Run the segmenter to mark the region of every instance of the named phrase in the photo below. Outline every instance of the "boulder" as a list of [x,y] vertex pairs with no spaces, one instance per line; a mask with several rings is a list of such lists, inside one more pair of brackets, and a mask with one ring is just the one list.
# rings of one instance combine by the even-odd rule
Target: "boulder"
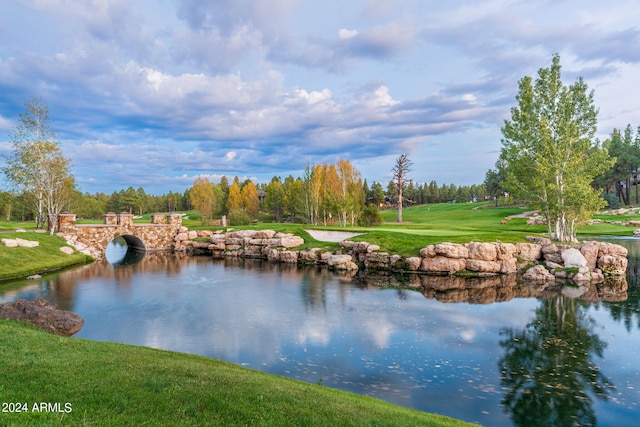
[[352,249],[356,248],[359,244],[360,242],[351,241],[345,240],[343,240],[339,242],[339,245],[344,248],[351,249]]
[[544,246],[552,244],[551,240],[547,238],[543,237],[531,236],[527,236],[526,239],[527,240],[535,244],[537,244],[541,246]]
[[505,260],[512,259],[516,251],[515,245],[510,243],[499,243],[496,245],[497,259],[500,260]]
[[18,242],[14,239],[9,239],[3,238],[5,239],[1,239],[1,241],[5,247],[18,247]]
[[64,246],[59,248],[60,251],[68,255],[72,255],[75,252],[73,248],[69,246]]
[[599,242],[600,247],[599,250],[599,256],[608,255],[627,257],[628,253],[627,249],[623,246],[611,243],[605,242]]
[[35,241],[26,240],[24,239],[17,238],[15,239],[20,247],[32,248],[37,247],[39,246],[39,242]]
[[281,237],[279,246],[286,248],[290,248],[298,246],[304,244],[304,239],[298,236],[290,235],[286,235],[288,236]]
[[331,255],[327,262],[328,266],[334,269],[339,270],[346,270],[351,271],[358,270],[358,266],[352,260],[351,255]]
[[500,262],[496,261],[490,261],[475,259],[468,259],[466,262],[466,269],[470,271],[485,273],[499,273],[502,267]]
[[332,267],[341,264],[349,262],[352,262],[352,257],[353,256],[344,254],[340,255],[341,254],[337,255],[332,255],[328,258],[327,262],[328,266]]
[[242,239],[247,238],[254,238],[256,231],[254,230],[240,230],[238,231],[232,232],[229,237],[234,238]]
[[178,242],[180,241],[184,241],[188,240],[188,234],[187,232],[181,233],[183,232],[176,234],[175,238],[174,236],[174,241]]
[[445,242],[435,245],[434,250],[436,254],[443,257],[452,258],[469,258],[469,251],[464,245]]
[[436,256],[435,247],[434,245],[428,245],[428,246],[420,250],[420,255],[423,259],[428,257],[432,258]]
[[569,248],[571,249],[566,249],[561,252],[561,257],[565,268],[574,267],[582,267],[586,268],[588,266],[588,262],[584,255],[576,248]]
[[622,256],[608,255],[604,255],[599,257],[597,263],[597,267],[602,271],[605,276],[623,276],[625,275],[628,263],[628,259]]
[[333,255],[331,251],[323,251],[325,252],[320,252],[319,257],[319,263],[323,263],[326,264],[331,255]]
[[403,257],[399,255],[395,254],[389,257],[389,263],[391,268],[396,269],[402,270],[406,269],[406,264]]
[[368,268],[379,269],[384,269],[389,267],[390,257],[388,253],[384,252],[373,252],[367,254],[366,263]]
[[433,273],[447,273],[451,274],[466,268],[466,259],[460,258],[451,258],[443,256],[437,256],[433,258],[423,258],[420,270]]
[[594,241],[589,241],[584,243],[580,249],[580,251],[587,261],[587,265],[590,270],[594,271],[596,267],[597,261],[598,256],[600,248],[600,242]]
[[490,243],[470,242],[468,245],[468,257],[472,259],[478,260],[489,261],[495,261],[497,258],[497,250],[496,245]]
[[512,274],[517,272],[517,266],[516,261],[513,257],[508,259],[504,259],[500,261],[500,270],[499,272],[503,274]]
[[21,247],[32,248],[37,247],[39,246],[39,242],[17,238],[15,239],[1,239],[2,243],[7,247]]
[[367,253],[370,253],[381,250],[380,249],[380,246],[373,244],[369,244],[367,248]]
[[306,262],[312,261],[314,262],[319,260],[320,256],[321,250],[317,248],[312,248],[307,250],[303,250],[299,252],[299,259],[303,261],[308,261]]
[[555,282],[555,276],[548,271],[545,267],[541,265],[537,265],[527,270],[523,275],[523,279],[527,281],[540,282]]
[[274,230],[258,230],[260,231],[256,231],[253,237],[257,239],[270,239],[274,237],[276,233]]
[[417,271],[420,267],[422,262],[422,258],[420,257],[409,257],[405,259],[407,270],[412,271]]
[[552,253],[559,253],[559,249],[557,245],[553,243],[549,243],[542,246],[542,251],[543,255],[546,255]]
[[295,264],[298,262],[298,252],[292,251],[281,251],[280,254],[279,261],[284,263]]
[[515,251],[514,255],[524,261],[534,262],[540,259],[542,255],[542,246],[538,244],[517,243],[515,246]]
[[280,261],[280,251],[274,248],[266,248],[266,250],[262,252],[264,253],[266,251],[267,260],[271,262],[276,262]]
[[48,304],[46,300],[40,298],[30,301],[20,299],[14,302],[6,303],[0,306],[0,318],[16,320],[30,323],[46,331],[63,336],[70,336],[75,334],[82,328],[84,321],[81,317],[74,313],[64,310],[60,310],[53,306]]

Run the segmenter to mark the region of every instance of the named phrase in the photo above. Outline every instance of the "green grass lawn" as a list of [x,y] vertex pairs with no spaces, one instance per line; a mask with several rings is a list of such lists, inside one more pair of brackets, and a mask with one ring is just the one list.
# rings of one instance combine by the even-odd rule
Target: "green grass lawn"
[[[219,425],[230,426],[454,426],[470,425],[452,419],[403,408],[375,399],[251,370],[235,365],[198,356],[120,344],[54,336],[30,326],[0,319],[0,353],[2,360],[0,367],[0,402],[27,403],[28,413],[0,413],[0,425],[17,425],[176,426],[180,425],[207,426]],[[62,412],[32,412],[33,405],[40,402],[58,404]]]
[[6,247],[0,243],[0,280],[4,280],[16,278],[21,278],[35,274],[39,274],[90,261],[92,259],[78,252],[71,255],[65,254],[58,249],[66,244],[62,238],[55,236],[51,236],[47,233],[25,232],[1,232],[0,238],[8,238],[10,239],[19,238],[32,241],[37,241],[41,244],[37,248],[11,247]]

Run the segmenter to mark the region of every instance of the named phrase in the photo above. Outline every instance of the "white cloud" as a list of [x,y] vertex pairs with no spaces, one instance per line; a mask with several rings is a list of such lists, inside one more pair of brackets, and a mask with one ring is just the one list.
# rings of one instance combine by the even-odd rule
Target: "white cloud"
[[9,131],[12,127],[13,126],[12,122],[8,119],[4,118],[1,114],[0,117],[0,131]]
[[340,38],[344,40],[345,39],[349,39],[354,37],[358,35],[358,31],[356,30],[340,29],[338,32],[339,39]]
[[477,103],[477,99],[475,95],[471,94],[465,94],[462,96],[462,100],[470,104],[475,104]]
[[[584,74],[600,108],[600,132],[606,136],[613,127],[636,126],[638,107],[631,91],[640,68],[640,33],[631,15],[592,0],[543,3],[497,0],[433,3],[360,0],[341,5],[341,14],[336,14],[337,0],[309,4],[293,0],[203,2],[196,0],[170,2],[113,0],[108,2],[94,0],[72,5],[66,0],[0,2],[3,43],[0,53],[0,133],[11,131],[11,118],[17,117],[30,95],[42,96],[50,108],[52,122],[67,154],[73,158],[75,178],[91,192],[96,183],[140,183],[152,180],[172,188],[201,174],[231,174],[267,177],[300,173],[306,164],[348,157],[364,165],[377,164],[411,148],[417,162],[429,163],[415,180],[447,179],[459,184],[481,183],[485,171],[494,165],[502,121],[515,101],[518,79],[548,65],[552,53],[560,52],[566,78]],[[462,169],[449,166],[466,161],[472,146],[470,140],[494,157],[474,153],[473,165]],[[388,171],[371,167],[369,181],[384,179]],[[37,32],[44,35],[36,40],[26,36]]]

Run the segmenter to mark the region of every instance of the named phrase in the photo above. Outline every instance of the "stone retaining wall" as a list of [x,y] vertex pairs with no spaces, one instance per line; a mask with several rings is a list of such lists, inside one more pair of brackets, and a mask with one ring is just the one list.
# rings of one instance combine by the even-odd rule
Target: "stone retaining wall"
[[[490,243],[472,242],[464,244],[444,243],[427,246],[420,251],[420,256],[408,257],[381,252],[379,246],[363,242],[340,241],[341,250],[330,252],[315,248],[302,250],[294,250],[305,242],[301,237],[268,230],[243,230],[224,234],[216,234],[210,231],[186,231],[176,236],[175,250],[190,253],[199,251],[209,253],[216,258],[235,257],[264,259],[269,261],[294,264],[298,263],[326,265],[333,269],[353,271],[358,270],[412,272],[425,275],[471,277],[484,277],[525,273],[526,279],[536,281],[552,281],[564,279],[580,282],[602,283],[606,276],[621,276],[625,274],[628,262],[626,248],[615,244],[592,241],[577,245],[555,244],[544,238],[528,238],[531,243]],[[206,238],[208,241],[193,241],[197,238]]]

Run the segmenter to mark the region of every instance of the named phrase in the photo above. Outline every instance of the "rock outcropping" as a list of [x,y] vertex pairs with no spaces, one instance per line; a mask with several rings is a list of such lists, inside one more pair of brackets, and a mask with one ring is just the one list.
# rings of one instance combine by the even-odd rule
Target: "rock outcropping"
[[65,310],[60,310],[53,306],[48,304],[46,300],[39,298],[32,301],[27,301],[22,299],[0,305],[0,318],[3,318],[27,322],[53,334],[64,336],[71,336],[78,332],[84,324],[84,320],[76,314]]

